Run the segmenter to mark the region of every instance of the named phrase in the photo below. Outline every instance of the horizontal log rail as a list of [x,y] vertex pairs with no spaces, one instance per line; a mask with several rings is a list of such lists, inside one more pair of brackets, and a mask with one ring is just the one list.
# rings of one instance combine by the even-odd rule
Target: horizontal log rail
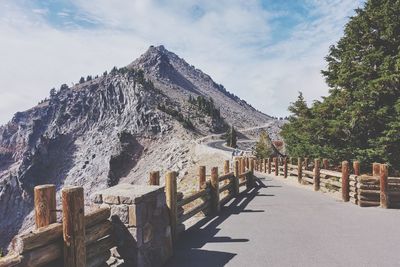
[[245,172],[244,172],[240,174],[239,173],[239,178],[245,178],[249,175],[252,174],[251,171],[247,171]]
[[202,203],[193,207],[190,209],[180,217],[178,219],[178,223],[182,223],[194,216],[200,212],[204,211],[205,209],[209,208],[210,202],[208,201],[206,201]]
[[313,171],[303,170],[302,169],[303,176],[305,174],[311,176],[311,178],[314,174]]
[[224,180],[232,179],[233,176],[234,178],[234,173],[232,172],[225,174],[221,176],[219,176],[219,182],[226,181]]
[[[60,266],[53,262],[61,262],[63,257],[63,223],[53,223],[39,228],[28,233],[15,236],[11,243],[9,255],[5,257],[0,258],[0,266],[4,267],[19,266],[41,266],[45,265]],[[95,261],[101,263],[98,259],[104,259],[98,256],[105,253],[100,247],[99,240],[109,240],[105,247],[108,250],[115,246],[115,242],[111,239],[112,231],[112,224],[108,219],[110,216],[110,208],[101,208],[84,215],[84,220],[85,234],[83,240],[83,245],[87,248],[85,253],[86,257],[86,266],[93,266],[91,262]],[[102,261],[104,262],[109,259],[108,258]]]
[[[15,236],[11,243],[11,252],[18,253],[20,254],[25,252],[30,251],[49,243],[54,242],[58,240],[61,242],[63,229],[62,228],[62,223],[55,223],[48,226],[39,228],[29,233]],[[99,224],[107,220],[110,216],[110,208],[101,208],[90,213],[85,215],[85,227],[91,232],[90,228],[95,227]],[[92,240],[94,238],[92,236],[87,237],[88,241]]]
[[210,193],[210,189],[208,188],[204,189],[203,189],[192,194],[183,198],[182,200],[178,201],[177,206],[180,207],[181,207],[188,204],[192,202],[209,194]]
[[245,186],[247,182],[246,179],[245,181],[242,181],[239,183],[239,187]]
[[325,184],[325,185],[329,185],[334,186],[340,188],[342,187],[342,183],[338,181],[329,179],[326,179],[322,180],[322,178],[320,182],[326,183]]
[[232,187],[232,183],[228,183],[219,188],[219,193],[221,193],[225,191],[230,190]]
[[339,178],[343,175],[341,174],[343,173],[334,171],[322,169],[321,168],[320,173],[325,175],[328,176],[333,177],[337,177]]
[[314,180],[311,178],[307,177],[303,177],[303,180],[311,184],[314,184]]

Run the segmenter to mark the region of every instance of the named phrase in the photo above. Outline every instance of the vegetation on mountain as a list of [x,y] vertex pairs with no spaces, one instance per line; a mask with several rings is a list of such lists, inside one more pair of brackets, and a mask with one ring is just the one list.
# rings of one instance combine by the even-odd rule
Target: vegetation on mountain
[[197,98],[194,98],[191,94],[189,97],[189,103],[190,103],[195,106],[203,113],[209,116],[213,119],[217,120],[221,118],[220,111],[217,107],[216,109],[213,99],[211,98],[208,99],[203,96],[197,96]]
[[158,104],[157,108],[162,111],[170,115],[182,124],[182,126],[183,126],[188,129],[193,129],[195,128],[192,122],[189,117],[185,117],[181,112],[174,108],[163,104]]
[[336,161],[345,160],[360,160],[364,168],[369,167],[372,162],[388,162],[394,170],[400,170],[400,94],[400,1],[382,0],[368,0],[363,7],[355,10],[356,15],[352,17],[345,27],[344,35],[336,45],[331,46],[330,51],[326,58],[328,65],[327,69],[322,72],[330,88],[329,94],[320,101],[315,101],[309,108],[300,92],[298,99],[289,108],[292,114],[289,118],[289,123],[282,128],[282,135],[285,139],[287,150],[291,156],[326,157]]

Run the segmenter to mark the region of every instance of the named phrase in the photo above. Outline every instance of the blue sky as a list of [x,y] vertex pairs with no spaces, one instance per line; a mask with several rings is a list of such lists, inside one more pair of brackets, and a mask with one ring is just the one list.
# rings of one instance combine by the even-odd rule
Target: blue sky
[[212,76],[214,80],[267,114],[279,116],[287,115],[287,105],[297,97],[297,92],[301,90],[309,102],[327,94],[328,89],[320,73],[325,67],[324,57],[328,52],[329,46],[337,42],[343,33],[343,27],[356,8],[362,6],[363,0],[294,0],[288,1],[260,0],[113,0],[0,0],[0,60],[0,123],[6,123],[16,111],[28,109],[47,96],[50,89],[64,83],[71,84],[78,81],[81,76],[98,74],[115,66],[124,66],[139,56],[151,45],[161,44]]

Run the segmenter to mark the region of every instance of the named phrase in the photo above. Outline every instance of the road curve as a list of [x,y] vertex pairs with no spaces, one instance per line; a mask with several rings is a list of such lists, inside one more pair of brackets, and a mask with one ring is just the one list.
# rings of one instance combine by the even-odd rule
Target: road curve
[[228,147],[224,146],[224,143],[226,143],[226,141],[221,140],[223,141],[214,141],[206,143],[206,145],[212,148],[213,148],[225,151],[231,152],[235,149]]
[[[212,141],[204,144],[212,148],[230,152],[231,152],[235,149],[225,146],[226,141],[222,140],[218,141]],[[251,152],[252,150],[247,147],[247,149],[242,149],[244,148],[240,145],[244,143],[249,143],[253,144],[257,141],[255,140],[249,140],[245,139],[247,140],[238,140],[237,143],[240,151],[241,150],[247,152]]]
[[242,195],[225,206],[217,217],[202,221],[184,233],[177,243],[174,256],[166,266],[171,267],[189,266],[193,267],[213,266],[217,267],[228,266],[305,266],[309,267],[330,266],[400,266],[400,255],[399,251],[400,229],[398,225],[400,218],[400,210],[387,210],[379,208],[361,208],[350,203],[344,203],[320,192],[315,192],[284,181],[282,177],[277,178],[258,173],[259,181],[265,184]]

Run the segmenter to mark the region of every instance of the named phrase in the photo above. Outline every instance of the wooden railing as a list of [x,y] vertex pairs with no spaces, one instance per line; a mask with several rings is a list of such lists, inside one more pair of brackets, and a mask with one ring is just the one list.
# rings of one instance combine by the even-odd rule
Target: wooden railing
[[[109,219],[111,212],[109,207],[100,209],[88,214],[84,215],[84,200],[82,187],[67,187],[62,189],[62,210],[56,210],[56,191],[54,185],[43,185],[35,187],[34,193],[36,229],[29,233],[15,236],[12,242],[10,251],[7,256],[0,258],[0,267],[45,266],[51,267],[56,266],[72,267],[95,266],[101,266],[111,257],[110,249],[116,246],[112,224]],[[241,192],[242,187],[249,189],[255,185],[254,176],[254,160],[246,158],[236,158],[231,169],[229,160],[224,162],[224,172],[220,174],[217,167],[211,168],[210,179],[207,181],[206,166],[199,166],[198,190],[186,195],[177,191],[177,172],[167,172],[165,179],[165,191],[170,220],[172,242],[176,240],[179,233],[185,230],[185,222],[202,211],[205,215],[217,215],[220,208]],[[149,185],[160,185],[160,171],[150,172],[149,179]],[[62,223],[56,222],[56,212],[62,212]]]
[[29,233],[18,235],[12,240],[11,249],[8,255],[0,259],[0,267],[57,266],[99,266],[109,259],[110,255],[110,250],[115,244],[112,233],[112,224],[108,219],[110,216],[110,208],[101,208],[84,216],[84,200],[82,187],[67,187],[62,190],[63,223],[56,223],[56,193],[54,185],[44,185],[35,187],[35,213],[36,229]]
[[216,166],[211,168],[210,180],[206,181],[206,166],[200,166],[198,180],[200,189],[187,195],[177,191],[176,172],[170,172],[166,174],[166,196],[167,202],[170,212],[171,227],[173,236],[175,240],[180,233],[186,229],[183,223],[201,212],[205,215],[213,215],[218,214],[220,208],[240,193],[241,187],[250,188],[254,186],[254,179],[253,175],[254,169],[254,161],[250,161],[246,158],[241,158],[234,161],[233,170],[230,170],[230,163],[227,159],[224,164],[224,173],[220,175]]
[[272,159],[255,159],[255,170],[260,172],[273,173],[277,176],[290,177],[295,177],[300,184],[313,186],[314,191],[328,191],[335,194],[345,202],[349,201],[362,207],[380,206],[384,208],[400,208],[400,177],[388,177],[388,166],[385,164],[374,163],[372,167],[372,175],[360,175],[360,163],[354,160],[352,168],[353,173],[350,173],[350,167],[349,162],[343,161],[341,165],[341,171],[329,170],[329,162],[326,158],[322,160],[318,159],[311,163],[308,158],[298,158],[295,165],[294,158],[274,158]]

